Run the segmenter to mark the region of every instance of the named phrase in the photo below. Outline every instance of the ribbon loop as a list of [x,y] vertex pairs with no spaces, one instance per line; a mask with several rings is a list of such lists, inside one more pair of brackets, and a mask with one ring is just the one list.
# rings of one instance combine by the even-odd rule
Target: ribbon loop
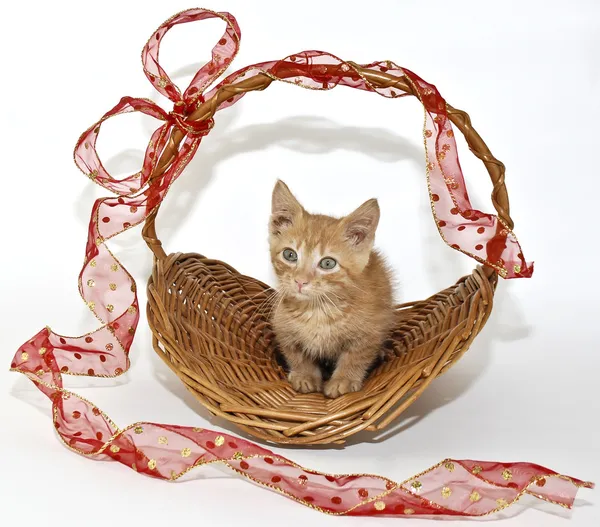
[[[156,165],[160,154],[166,144],[170,127],[168,114],[154,102],[147,99],[128,97],[123,97],[117,105],[103,115],[101,119],[88,128],[79,138],[74,149],[74,160],[79,169],[93,181],[110,191],[122,196],[130,195],[142,189]],[[135,112],[140,112],[165,122],[166,124],[157,129],[152,135],[145,152],[141,170],[122,179],[117,180],[107,171],[99,157],[96,147],[97,140],[103,123],[110,118],[115,116]]]
[[[175,15],[158,27],[144,47],[142,53],[142,60],[144,72],[157,91],[176,103],[183,101],[187,104],[196,103],[207,87],[210,84],[224,72],[238,52],[241,36],[241,32],[236,20],[232,15],[226,12],[216,12],[199,8],[184,11]],[[176,25],[213,18],[219,18],[226,22],[227,26],[225,31],[212,50],[211,60],[198,71],[183,94],[173,82],[159,63],[159,52],[161,42],[167,32]]]

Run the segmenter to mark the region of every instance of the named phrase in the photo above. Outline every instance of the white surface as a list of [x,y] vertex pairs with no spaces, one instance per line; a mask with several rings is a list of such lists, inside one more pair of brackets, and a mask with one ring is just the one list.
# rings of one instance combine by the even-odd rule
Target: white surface
[[[507,180],[516,230],[527,257],[536,261],[535,278],[500,283],[494,315],[467,355],[410,408],[394,429],[377,440],[363,435],[344,449],[276,449],[303,465],[331,472],[374,472],[400,481],[447,457],[535,462],[574,476],[600,482],[599,401],[598,216],[597,131],[600,85],[600,5],[593,1],[479,2],[475,1],[255,2],[216,0],[205,7],[233,12],[242,27],[242,46],[233,68],[309,49],[322,49],[360,63],[389,58],[436,84],[449,103],[469,112],[476,128],[507,167]],[[0,524],[22,525],[34,518],[48,526],[163,525],[183,521],[214,525],[388,525],[392,519],[329,518],[220,471],[197,470],[196,480],[178,485],[143,477],[118,464],[90,461],[62,448],[52,429],[48,403],[26,379],[6,371],[18,346],[47,324],[67,335],[95,328],[77,293],[77,276],[82,262],[90,208],[102,191],[78,172],[70,152],[79,134],[125,95],[157,98],[141,69],[139,54],[148,36],[164,19],[189,6],[187,2],[164,0],[85,3],[7,2],[2,5],[1,180],[0,349]],[[310,210],[343,214],[372,196],[379,197],[383,216],[377,241],[396,267],[404,299],[422,298],[448,285],[472,268],[473,261],[445,246],[435,230],[427,202],[420,135],[422,114],[416,99],[391,100],[345,88],[324,94],[273,84],[267,94],[255,93],[218,115],[216,127],[202,145],[195,161],[174,187],[159,215],[158,229],[167,251],[196,250],[228,261],[242,271],[270,281],[265,228],[272,185],[278,176],[285,180]],[[132,350],[133,369],[119,381],[68,378],[68,385],[96,403],[120,425],[146,420],[235,430],[219,420],[208,425],[205,412],[152,352],[143,319]],[[582,491],[573,514],[530,499],[507,511],[502,526],[599,526],[598,492]],[[101,155],[116,172],[134,171],[154,122],[130,115],[105,124],[100,140]],[[223,26],[214,21],[174,29],[166,39],[160,56],[169,73],[206,59]],[[137,229],[110,245],[139,281],[141,293],[152,261]],[[476,204],[490,211],[490,182],[482,166],[461,143],[461,163]]]

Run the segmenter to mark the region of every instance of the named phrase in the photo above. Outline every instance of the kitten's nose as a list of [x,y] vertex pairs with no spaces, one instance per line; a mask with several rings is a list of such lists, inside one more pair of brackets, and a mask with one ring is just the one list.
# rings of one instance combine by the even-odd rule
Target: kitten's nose
[[298,291],[301,292],[302,292],[302,287],[309,284],[309,282],[308,281],[304,281],[304,279],[296,279],[295,281],[298,287]]

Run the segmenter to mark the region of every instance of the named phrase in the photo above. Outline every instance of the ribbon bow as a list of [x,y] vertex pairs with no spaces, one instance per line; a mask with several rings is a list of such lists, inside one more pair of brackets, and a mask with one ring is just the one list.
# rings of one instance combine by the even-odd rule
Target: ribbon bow
[[[79,291],[86,304],[104,325],[92,333],[79,337],[71,338],[49,333],[49,346],[61,372],[107,377],[119,375],[128,369],[129,361],[127,357],[139,319],[135,281],[106,246],[106,241],[141,223],[162,200],[173,181],[178,177],[194,155],[202,139],[214,126],[213,118],[197,122],[188,118],[204,100],[203,92],[227,67],[239,49],[240,31],[235,18],[227,13],[217,13],[202,9],[192,9],[173,16],[155,31],[144,47],[142,54],[144,73],[156,90],[173,102],[173,110],[167,112],[150,99],[123,97],[118,104],[105,114],[82,134],[76,144],[74,154],[75,163],[88,177],[117,196],[98,199],[94,204],[89,227],[84,266],[79,277]],[[183,94],[160,65],[158,61],[160,44],[166,33],[175,25],[217,17],[226,22],[225,32],[213,49],[211,60],[198,71]],[[144,155],[141,170],[122,179],[115,179],[102,164],[96,149],[96,143],[103,123],[109,118],[132,112],[140,112],[164,122],[152,135]],[[162,153],[176,128],[183,134],[184,138],[168,168],[149,184],[151,175],[155,173]],[[50,370],[40,363],[44,375],[50,374]]]

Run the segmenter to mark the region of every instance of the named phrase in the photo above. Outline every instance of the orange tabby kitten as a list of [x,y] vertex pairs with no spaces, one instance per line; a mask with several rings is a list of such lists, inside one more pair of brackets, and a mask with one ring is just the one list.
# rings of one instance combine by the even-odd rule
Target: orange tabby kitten
[[[279,283],[279,302],[273,311],[272,322],[279,347],[289,366],[289,380],[294,390],[303,393],[322,391],[327,397],[334,398],[343,394],[360,390],[368,370],[382,355],[382,345],[390,330],[393,320],[393,306],[391,276],[381,256],[372,248],[380,214],[377,200],[370,199],[348,216],[339,219],[328,216],[310,214],[300,204],[282,181],[278,181],[273,191],[269,238],[271,258]],[[331,378],[325,383],[318,363],[323,361],[336,363]]]

